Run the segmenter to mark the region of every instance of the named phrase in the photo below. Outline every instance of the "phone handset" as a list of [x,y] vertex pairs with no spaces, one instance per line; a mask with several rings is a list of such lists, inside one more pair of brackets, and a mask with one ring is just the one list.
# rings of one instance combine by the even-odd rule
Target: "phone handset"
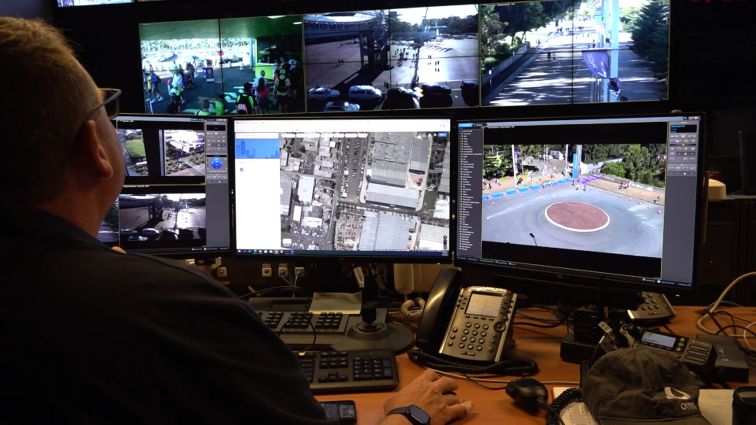
[[[454,304],[459,293],[461,285],[461,272],[456,269],[450,268],[441,270],[436,277],[426,302],[416,334],[415,345],[425,352],[438,352],[438,342],[442,337],[443,327],[446,323],[442,316],[447,315]],[[439,324],[443,321],[442,325]]]

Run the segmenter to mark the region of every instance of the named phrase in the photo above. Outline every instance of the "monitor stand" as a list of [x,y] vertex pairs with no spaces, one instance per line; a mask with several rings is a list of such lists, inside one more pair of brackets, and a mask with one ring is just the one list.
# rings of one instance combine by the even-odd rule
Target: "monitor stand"
[[337,351],[369,350],[376,349],[390,349],[396,354],[404,352],[413,344],[413,335],[410,330],[400,325],[383,321],[376,322],[376,309],[372,308],[363,308],[361,313],[362,321],[352,326],[347,330],[344,338],[332,344],[332,348]]

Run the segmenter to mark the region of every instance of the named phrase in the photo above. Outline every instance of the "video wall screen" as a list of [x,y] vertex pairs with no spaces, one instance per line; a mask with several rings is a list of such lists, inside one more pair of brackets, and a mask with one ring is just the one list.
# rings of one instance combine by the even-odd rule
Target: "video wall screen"
[[302,15],[237,18],[140,24],[145,111],[150,113],[227,114],[272,114],[314,112],[356,112],[370,110],[520,106],[665,100],[668,96],[669,0],[622,0],[602,2],[583,0],[547,0],[314,13]]
[[571,0],[555,0],[481,5],[481,88],[482,104],[486,106],[515,106],[541,104],[558,104],[664,100],[668,97],[669,0],[620,0],[612,2],[602,2]]
[[240,97],[250,102],[243,112],[249,114],[305,112],[302,73],[302,43],[301,16],[264,17],[198,20],[140,24],[140,33],[145,112],[154,113],[210,115],[238,114]]
[[57,0],[57,6],[60,7],[89,6],[102,5],[121,4],[126,3],[137,3],[159,1],[166,1],[164,0]]
[[478,5],[463,5],[313,14],[304,16],[305,63],[309,111],[392,109],[414,109],[436,107],[466,107],[478,105],[479,57],[478,32]]
[[90,6],[97,5],[108,5],[112,4],[133,3],[135,0],[57,0],[57,6],[60,7]]

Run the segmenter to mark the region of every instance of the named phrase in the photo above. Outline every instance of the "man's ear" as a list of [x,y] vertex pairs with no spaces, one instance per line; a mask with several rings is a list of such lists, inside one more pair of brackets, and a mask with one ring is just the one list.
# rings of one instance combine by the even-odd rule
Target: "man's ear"
[[95,120],[91,119],[86,121],[79,131],[75,145],[76,156],[79,160],[79,165],[83,166],[104,179],[112,176],[114,172],[113,165],[104,145],[106,141],[98,130]]

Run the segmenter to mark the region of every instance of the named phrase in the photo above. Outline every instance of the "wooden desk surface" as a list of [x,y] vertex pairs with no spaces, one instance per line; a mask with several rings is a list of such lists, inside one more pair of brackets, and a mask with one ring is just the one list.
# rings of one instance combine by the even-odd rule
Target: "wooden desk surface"
[[[567,333],[566,326],[552,329],[543,329],[520,327],[515,329],[514,334],[516,345],[512,351],[513,356],[533,359],[539,364],[540,372],[533,377],[542,381],[573,381],[577,383],[579,379],[579,365],[562,362],[559,356],[561,338]],[[510,397],[505,394],[504,390],[486,390],[471,382],[457,378],[460,387],[457,393],[465,400],[474,400],[474,410],[471,415],[455,424],[491,424],[496,423],[521,424],[544,424],[545,412],[540,412],[537,416],[531,415],[517,408]],[[370,425],[378,423],[383,416],[383,401],[392,393],[388,392],[375,392],[373,393],[357,393],[317,396],[318,400],[327,401],[348,399],[356,401],[359,425]],[[667,325],[676,334],[693,337],[700,332],[695,325],[699,316],[695,313],[701,307],[675,307],[678,316]],[[412,363],[405,353],[397,358],[400,380],[400,387],[422,373],[424,368]],[[726,309],[734,314],[756,321],[756,308],[750,307]],[[751,385],[756,381],[756,370],[752,368],[750,374]],[[500,387],[505,384],[487,383],[488,386]],[[550,391],[555,385],[546,384]],[[567,384],[558,384],[555,386],[574,386]],[[707,325],[712,329],[713,325],[707,321]],[[503,381],[512,377],[501,377]]]

